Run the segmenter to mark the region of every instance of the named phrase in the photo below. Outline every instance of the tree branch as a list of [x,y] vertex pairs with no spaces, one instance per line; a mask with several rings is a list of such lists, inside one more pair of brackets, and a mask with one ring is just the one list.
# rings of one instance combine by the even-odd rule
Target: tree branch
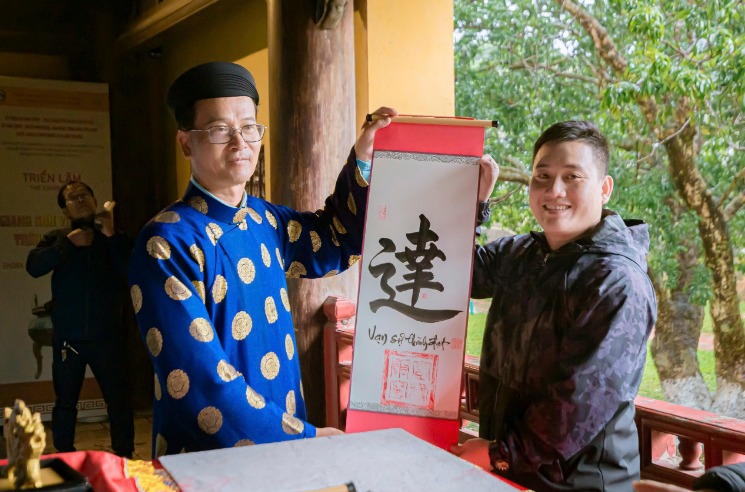
[[724,209],[725,217],[731,217],[727,211],[727,210],[731,208],[735,210],[731,213],[733,215],[742,207],[742,203],[736,203],[740,200],[745,199],[742,192],[734,197],[733,197],[732,201],[725,206],[724,203],[727,199],[729,195],[734,189],[737,183],[737,181],[745,177],[745,169],[741,169],[735,176],[730,183],[728,187],[722,195],[717,206]]
[[550,65],[541,63],[530,64],[525,59],[509,66],[509,68],[513,70],[518,69],[534,70],[541,69],[548,71],[559,77],[584,81],[599,86],[600,80],[582,75],[563,72]]
[[645,156],[637,160],[637,163],[640,163],[653,157],[659,147],[663,145],[677,136],[682,133],[689,124],[691,120],[690,116],[683,124],[680,128],[660,141],[652,144],[652,151]]
[[[609,35],[606,28],[593,16],[576,4],[569,0],[555,0],[561,7],[572,15],[592,39],[598,54],[605,62],[609,64],[614,72],[619,76],[623,76],[627,67],[628,63],[616,46],[615,43]],[[637,100],[649,122],[656,120],[657,112],[656,106],[653,99],[649,98],[640,98]]]
[[745,204],[745,191],[743,191],[733,197],[731,201],[726,205],[723,210],[723,214],[724,218],[728,221],[732,219],[735,215]]

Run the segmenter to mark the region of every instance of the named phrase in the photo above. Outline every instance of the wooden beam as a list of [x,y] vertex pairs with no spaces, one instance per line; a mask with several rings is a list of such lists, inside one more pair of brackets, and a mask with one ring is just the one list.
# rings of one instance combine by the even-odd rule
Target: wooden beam
[[153,38],[202,10],[218,2],[220,0],[166,0],[156,6],[146,11],[133,21],[117,39],[115,47],[120,53],[132,50],[143,45]]

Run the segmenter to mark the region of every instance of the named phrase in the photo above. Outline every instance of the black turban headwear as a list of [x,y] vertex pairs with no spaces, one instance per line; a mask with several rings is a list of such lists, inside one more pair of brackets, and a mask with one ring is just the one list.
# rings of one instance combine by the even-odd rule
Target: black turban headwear
[[234,63],[224,62],[209,62],[191,68],[178,77],[173,83],[167,93],[167,105],[173,113],[179,125],[184,126],[191,124],[193,119],[193,105],[196,100],[225,97],[249,96],[258,107],[259,97],[253,76],[247,69]]

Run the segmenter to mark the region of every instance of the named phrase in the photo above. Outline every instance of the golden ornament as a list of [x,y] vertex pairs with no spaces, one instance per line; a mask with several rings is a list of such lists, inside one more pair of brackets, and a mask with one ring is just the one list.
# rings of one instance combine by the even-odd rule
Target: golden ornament
[[298,222],[294,220],[290,220],[287,225],[287,231],[289,238],[290,243],[293,243],[298,240],[301,234],[302,230],[302,225]]
[[198,424],[201,430],[206,433],[212,435],[218,432],[222,426],[222,422],[223,420],[221,412],[215,406],[208,406],[201,410],[198,415]]
[[155,217],[154,221],[161,223],[175,223],[179,221],[180,217],[178,213],[174,211],[167,211],[162,213]]
[[135,314],[139,313],[139,312],[142,307],[143,298],[141,288],[136,284],[131,287],[130,292],[131,297]]
[[202,342],[209,342],[213,340],[214,336],[214,331],[210,323],[207,319],[199,317],[193,320],[189,327],[189,332],[192,337],[196,340]]
[[182,369],[175,369],[168,374],[167,381],[167,390],[170,396],[176,399],[181,399],[189,392],[190,382],[188,376]]
[[171,250],[170,246],[167,241],[163,238],[159,236],[152,236],[148,241],[146,245],[146,249],[149,255],[154,258],[160,260],[166,260],[170,258],[171,254]]
[[212,289],[212,293],[213,299],[215,303],[220,303],[225,298],[227,291],[228,286],[227,281],[223,275],[217,275],[214,283]]
[[192,294],[191,290],[186,287],[181,281],[174,276],[171,276],[166,280],[165,285],[165,291],[169,297],[173,299],[178,301],[182,301],[190,298]]
[[251,331],[252,327],[252,320],[249,314],[244,311],[239,311],[235,316],[232,322],[232,335],[235,340],[242,340],[246,338]]
[[146,344],[149,350],[154,357],[156,357],[161,353],[163,341],[161,332],[155,327],[151,327],[148,331],[146,335]]
[[261,362],[260,367],[262,375],[268,380],[272,380],[276,378],[279,372],[280,368],[280,364],[279,360],[277,356],[274,352],[269,352],[262,358]]

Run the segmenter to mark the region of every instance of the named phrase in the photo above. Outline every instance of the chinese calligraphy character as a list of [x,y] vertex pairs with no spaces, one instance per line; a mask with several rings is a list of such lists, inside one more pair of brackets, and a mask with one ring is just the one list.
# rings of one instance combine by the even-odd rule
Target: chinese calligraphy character
[[[378,299],[371,302],[370,307],[373,313],[382,307],[388,307],[418,321],[432,323],[452,318],[462,311],[456,310],[430,310],[416,307],[422,289],[432,289],[442,293],[445,289],[441,283],[434,281],[434,275],[431,271],[434,259],[446,260],[445,254],[435,245],[440,236],[430,229],[430,222],[425,215],[420,214],[420,231],[406,234],[406,239],[416,247],[412,248],[406,247],[404,251],[396,252],[396,246],[390,238],[380,238],[381,251],[375,255],[369,265],[368,270],[375,278],[381,277],[381,289],[388,295],[388,299]],[[389,280],[396,274],[396,267],[391,263],[384,263],[373,265],[375,258],[384,253],[394,253],[395,258],[405,266],[410,273],[404,274],[403,278],[406,282],[393,288],[389,284]],[[402,292],[412,290],[410,305],[395,299],[397,292]]]

